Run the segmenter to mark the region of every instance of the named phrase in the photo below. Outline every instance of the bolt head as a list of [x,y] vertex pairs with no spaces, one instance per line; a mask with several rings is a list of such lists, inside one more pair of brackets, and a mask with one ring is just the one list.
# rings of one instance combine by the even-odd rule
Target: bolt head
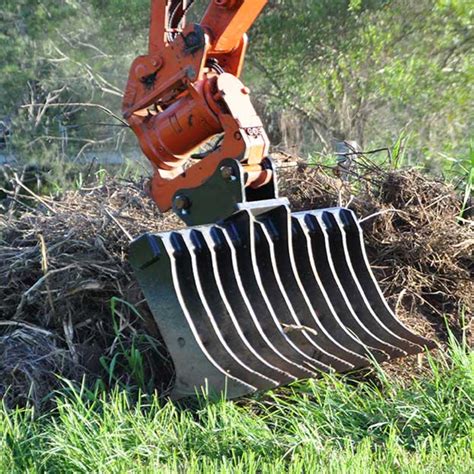
[[235,176],[233,168],[230,166],[222,166],[220,169],[221,175],[224,180],[229,181],[234,180],[235,178]]
[[179,211],[183,211],[189,208],[191,204],[189,198],[183,195],[177,195],[174,200],[174,204],[175,208]]
[[196,46],[199,44],[200,39],[198,35],[193,31],[194,32],[190,32],[186,37],[186,42],[187,46],[191,47]]

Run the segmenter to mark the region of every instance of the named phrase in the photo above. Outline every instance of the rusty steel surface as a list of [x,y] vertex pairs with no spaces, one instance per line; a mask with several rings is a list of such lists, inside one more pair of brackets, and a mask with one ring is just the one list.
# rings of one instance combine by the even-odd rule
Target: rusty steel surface
[[170,398],[180,399],[204,392],[234,398],[286,384],[296,380],[316,377],[325,372],[343,373],[369,366],[374,361],[384,361],[420,352],[433,346],[430,341],[413,333],[398,320],[386,302],[370,268],[364,245],[362,231],[353,212],[342,207],[290,214],[289,207],[278,202],[275,206],[259,210],[257,206],[244,209],[218,224],[188,228],[184,230],[155,235],[145,234],[131,246],[131,261],[175,366],[176,378]]

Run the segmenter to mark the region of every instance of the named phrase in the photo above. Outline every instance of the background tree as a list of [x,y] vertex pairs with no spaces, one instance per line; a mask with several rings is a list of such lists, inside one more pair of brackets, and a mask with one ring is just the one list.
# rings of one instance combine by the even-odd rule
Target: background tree
[[473,54],[474,36],[472,29],[474,10],[467,2],[390,0],[376,0],[352,2],[345,0],[282,0],[274,1],[259,24],[256,41],[252,42],[250,78],[269,111],[284,112],[298,118],[296,136],[304,130],[300,151],[310,151],[315,148],[330,148],[332,139],[355,139],[364,147],[393,142],[402,129],[409,129],[412,134],[412,145],[426,156],[443,152],[464,153],[469,145],[469,128],[472,117],[473,69]]
[[[457,0],[272,0],[251,32],[251,46],[245,75],[275,144],[304,156],[330,152],[335,140],[352,139],[365,148],[392,145],[403,131],[410,138],[411,160],[437,170],[448,158],[456,160],[469,156],[473,111],[474,73],[473,68],[474,34],[472,29],[474,10],[469,1]],[[59,158],[60,163],[76,161],[85,153],[100,149],[136,149],[135,138],[120,121],[121,96],[133,58],[146,51],[149,16],[149,0],[5,0],[0,7],[0,120],[10,128],[10,145],[21,160]],[[197,0],[192,18],[198,18],[209,0]]]

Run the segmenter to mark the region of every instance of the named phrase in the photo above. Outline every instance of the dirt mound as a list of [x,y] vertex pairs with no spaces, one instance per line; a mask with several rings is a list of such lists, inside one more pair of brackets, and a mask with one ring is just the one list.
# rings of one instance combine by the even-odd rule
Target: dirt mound
[[[0,395],[8,393],[8,402],[22,402],[28,398],[39,405],[61,382],[54,374],[79,380],[86,374],[101,378],[105,384],[121,384],[149,389],[156,386],[164,392],[171,378],[172,369],[149,311],[127,262],[127,251],[130,240],[146,231],[161,231],[182,226],[171,214],[162,215],[144,194],[142,184],[108,179],[94,187],[68,192],[56,199],[39,197],[18,183],[7,194],[0,217]],[[445,316],[456,333],[473,334],[466,329],[472,310],[473,281],[471,273],[473,243],[472,222],[459,219],[462,202],[452,187],[442,182],[431,181],[414,171],[386,172],[375,166],[360,164],[354,176],[334,177],[332,172],[319,168],[283,163],[281,167],[281,194],[289,197],[295,210],[340,205],[352,207],[362,219],[370,257],[384,292],[403,320],[423,334],[446,340]]]

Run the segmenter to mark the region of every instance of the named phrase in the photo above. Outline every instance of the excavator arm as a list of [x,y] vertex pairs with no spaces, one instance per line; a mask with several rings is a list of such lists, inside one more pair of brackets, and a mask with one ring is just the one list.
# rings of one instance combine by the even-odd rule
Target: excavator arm
[[[267,159],[269,142],[261,120],[251,102],[249,89],[239,80],[247,46],[247,32],[266,4],[268,0],[213,0],[199,24],[186,25],[185,15],[191,4],[188,0],[152,0],[149,54],[137,58],[132,65],[123,103],[124,116],[137,136],[142,150],[154,166],[154,176],[151,182],[151,194],[161,211],[172,209],[188,224],[210,223],[233,214],[237,202],[274,197],[274,177],[271,163]],[[202,160],[185,170],[185,166],[194,150],[221,134],[217,144]],[[218,186],[221,195],[217,203],[201,197],[210,194],[216,185],[216,173],[227,182],[228,186]],[[199,188],[207,185],[210,189],[206,191]]]

